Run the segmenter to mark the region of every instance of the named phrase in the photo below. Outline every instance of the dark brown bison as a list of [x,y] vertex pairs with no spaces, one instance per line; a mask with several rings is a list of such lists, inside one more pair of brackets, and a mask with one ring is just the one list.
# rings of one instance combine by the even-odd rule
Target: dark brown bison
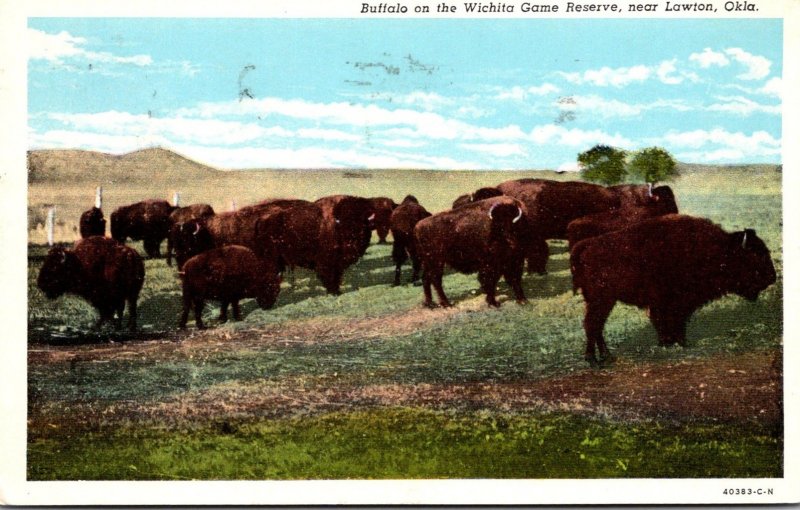
[[144,248],[148,256],[152,258],[160,256],[160,243],[168,237],[171,224],[170,215],[175,208],[164,200],[146,200],[118,208],[111,215],[111,233],[113,238],[121,243],[125,242],[128,237],[134,240],[143,240]]
[[394,286],[400,285],[401,265],[410,257],[412,264],[412,282],[416,282],[419,278],[420,262],[414,242],[413,232],[416,225],[419,221],[432,215],[417,201],[415,196],[408,195],[398,207],[392,212],[390,220],[390,228],[393,237],[392,258],[396,266],[394,280]]
[[662,200],[671,201],[676,208],[674,193],[669,186],[664,186],[652,187],[646,184],[625,184],[621,185],[608,186],[608,189],[617,195],[620,201],[619,207],[626,207],[647,205],[653,196],[658,196]]
[[392,212],[398,205],[392,199],[385,197],[375,197],[368,199],[371,201],[375,215],[373,220],[372,225],[378,236],[379,240],[379,244],[386,244],[386,238],[390,230],[390,219]]
[[470,194],[461,195],[453,202],[452,207],[454,209],[458,208],[476,201],[501,195],[504,193],[495,187],[483,187]]
[[100,208],[94,207],[82,213],[79,220],[79,229],[81,237],[85,238],[93,236],[105,236],[106,222],[103,212]]
[[207,204],[193,204],[188,206],[176,208],[170,215],[170,230],[167,241],[167,264],[171,266],[174,247],[177,237],[181,232],[183,224],[192,220],[207,218],[215,214],[214,208]]
[[734,293],[754,301],[760,292],[776,281],[776,275],[769,251],[753,230],[728,233],[708,220],[681,215],[668,215],[646,220],[622,230],[583,240],[574,246],[570,260],[575,289],[582,290],[586,306],[584,324],[587,340],[585,356],[590,363],[596,364],[595,345],[599,349],[600,359],[607,360],[610,354],[603,337],[604,325],[617,300],[646,309],[662,345],[677,343],[685,345],[687,320],[701,306],[728,293]]
[[419,221],[414,230],[416,249],[421,261],[426,306],[433,307],[431,284],[436,290],[441,306],[448,307],[450,303],[442,289],[442,278],[445,264],[462,273],[478,272],[478,278],[490,306],[499,306],[495,296],[497,282],[502,275],[511,286],[519,303],[525,302],[525,296],[520,283],[524,258],[524,227],[519,223],[524,215],[524,205],[511,197],[500,196],[475,202],[457,209],[442,212]]
[[567,236],[570,248],[583,239],[622,229],[646,219],[669,214],[678,214],[678,209],[672,192],[669,187],[660,187],[653,189],[652,195],[645,194],[634,202],[610,211],[588,215],[570,222],[567,229]]
[[183,308],[179,324],[179,328],[185,328],[190,308],[194,308],[195,322],[199,329],[204,328],[202,313],[205,300],[220,300],[220,321],[224,323],[227,319],[227,307],[231,304],[234,320],[241,320],[239,301],[245,298],[254,298],[262,309],[272,308],[280,291],[280,277],[276,267],[257,257],[253,251],[248,248],[237,245],[229,245],[207,251],[193,257],[186,261],[180,274],[182,282]]
[[54,299],[65,293],[71,293],[83,297],[98,310],[100,317],[98,325],[105,321],[111,321],[117,313],[116,326],[121,324],[126,301],[129,315],[128,326],[130,330],[136,330],[137,308],[137,300],[144,281],[145,271],[142,259],[135,250],[111,239],[99,236],[94,236],[79,240],[71,250],[56,246],[50,250],[38,275],[37,284],[49,299]]
[[229,245],[240,245],[250,248],[261,258],[274,258],[274,254],[271,246],[263,244],[264,239],[257,239],[256,232],[256,225],[259,219],[289,207],[293,207],[299,204],[310,204],[310,202],[292,199],[275,199],[244,207],[237,210],[189,220],[179,225],[175,225],[171,230],[172,247],[179,267],[191,257],[211,248]]

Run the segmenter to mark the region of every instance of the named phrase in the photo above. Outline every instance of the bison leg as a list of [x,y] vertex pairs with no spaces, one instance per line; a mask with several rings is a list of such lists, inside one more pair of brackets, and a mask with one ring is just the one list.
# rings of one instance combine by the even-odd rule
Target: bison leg
[[240,311],[239,301],[237,300],[233,300],[231,304],[234,318],[234,320],[239,321],[243,320],[242,319],[241,310]]
[[480,271],[478,274],[478,279],[481,285],[482,290],[486,295],[486,300],[489,305],[493,307],[499,307],[500,305],[496,299],[496,289],[499,278],[500,275],[493,271]]
[[412,283],[417,283],[419,280],[420,267],[421,265],[419,258],[415,256],[411,256],[412,266]]
[[401,267],[407,259],[407,253],[405,247],[399,242],[395,239],[392,250],[392,258],[396,265],[395,271],[394,286],[400,286]]
[[202,321],[202,315],[204,303],[203,299],[199,298],[194,300],[194,309],[195,319],[196,325],[198,329],[206,329]]
[[[128,298],[128,309],[129,313],[128,326],[129,331],[135,331],[137,327],[137,296],[133,296]],[[120,313],[120,320],[122,317],[122,313]]]
[[442,287],[443,267],[441,264],[423,264],[423,286],[425,297],[425,306],[431,308],[435,307],[432,299],[431,284],[435,288],[440,302],[440,306],[444,307],[448,307],[452,306],[446,296]]
[[522,304],[528,303],[522,287],[522,266],[521,264],[517,267],[507,268],[503,276],[507,283],[512,287],[517,303]]
[[144,247],[145,251],[149,258],[158,258],[160,255],[160,248],[161,240],[149,237],[144,239]]
[[688,319],[688,315],[668,308],[655,307],[650,309],[650,319],[658,335],[659,345],[666,346],[677,343],[682,346],[686,346],[686,326]]
[[222,302],[221,300],[220,310],[219,321],[223,323],[227,322],[227,310],[229,302],[224,300]]
[[605,343],[603,335],[603,331],[605,323],[615,303],[614,301],[586,301],[584,327],[587,339],[585,358],[592,366],[597,365],[598,361],[595,354],[595,346],[597,346],[600,356],[600,360],[604,361],[610,358],[610,353]]
[[379,238],[379,244],[386,244],[386,238],[388,234],[389,230],[387,227],[383,226],[379,226],[376,230]]

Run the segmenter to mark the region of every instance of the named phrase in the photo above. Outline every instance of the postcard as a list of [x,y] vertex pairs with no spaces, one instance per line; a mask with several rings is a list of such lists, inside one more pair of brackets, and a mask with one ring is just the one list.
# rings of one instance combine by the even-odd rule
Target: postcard
[[22,6],[0,3],[3,166],[0,171],[3,305],[0,501],[15,505],[330,505],[770,504],[800,502],[798,471],[797,225],[797,60],[800,7],[796,1],[621,2],[588,0],[252,2],[115,4],[40,0]]

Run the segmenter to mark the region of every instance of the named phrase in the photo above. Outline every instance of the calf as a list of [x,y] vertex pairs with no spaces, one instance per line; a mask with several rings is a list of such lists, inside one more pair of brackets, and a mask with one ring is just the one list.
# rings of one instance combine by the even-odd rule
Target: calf
[[392,258],[396,266],[394,280],[394,286],[400,286],[401,266],[410,256],[413,271],[412,282],[416,282],[419,277],[420,262],[413,236],[414,228],[419,221],[432,215],[417,201],[413,195],[408,195],[403,201],[392,213],[390,219],[390,229],[393,237]]
[[38,275],[37,284],[49,299],[54,299],[65,293],[75,294],[85,299],[97,309],[100,315],[98,325],[113,320],[116,312],[118,317],[116,323],[117,328],[121,325],[125,305],[127,300],[129,317],[128,326],[130,330],[136,330],[137,310],[137,301],[144,281],[145,271],[142,259],[135,250],[111,239],[99,236],[92,236],[78,241],[72,250],[56,247],[50,250]]
[[690,317],[699,307],[728,293],[734,293],[754,301],[761,292],[777,280],[769,250],[752,229],[728,233],[708,220],[675,214],[645,220],[625,229],[580,241],[572,249],[570,260],[574,288],[582,290],[586,306],[584,324],[587,340],[585,358],[592,364],[596,364],[595,345],[599,350],[601,362],[608,359],[610,354],[603,337],[604,324],[617,301],[646,309],[662,346],[677,343],[684,345],[686,340],[686,325]]
[[195,256],[186,261],[180,274],[182,282],[183,300],[183,309],[179,324],[180,329],[186,327],[190,307],[194,306],[195,322],[199,329],[205,328],[202,319],[202,310],[206,299],[221,301],[220,321],[226,322],[228,304],[232,305],[234,319],[241,320],[239,300],[246,298],[255,298],[261,309],[268,309],[274,305],[280,290],[280,277],[276,268],[257,258],[254,252],[248,248],[237,245],[229,245],[215,248]]
[[416,248],[421,261],[426,306],[433,307],[431,284],[435,287],[441,306],[446,307],[451,306],[442,288],[442,278],[445,264],[462,273],[478,272],[478,278],[490,306],[500,306],[495,297],[497,282],[502,274],[511,286],[519,303],[526,301],[521,282],[525,245],[523,228],[520,222],[524,214],[524,206],[518,201],[510,197],[501,196],[483,200],[420,220],[414,228]]

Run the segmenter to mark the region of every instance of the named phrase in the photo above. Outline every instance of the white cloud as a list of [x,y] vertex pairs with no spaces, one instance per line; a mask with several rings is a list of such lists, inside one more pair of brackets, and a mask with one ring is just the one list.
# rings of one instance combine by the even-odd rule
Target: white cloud
[[589,83],[598,86],[609,86],[620,87],[628,85],[632,83],[646,81],[652,74],[652,69],[647,66],[641,65],[630,67],[624,67],[613,69],[609,67],[605,67],[595,70],[589,70],[582,73],[559,73],[569,82],[578,84]]
[[670,85],[675,85],[683,83],[687,79],[690,81],[695,82],[699,81],[699,77],[694,73],[681,70],[678,70],[677,63],[677,59],[670,60],[661,62],[656,68],[655,72],[661,82]]
[[543,96],[559,92],[560,88],[550,83],[545,83],[538,86],[531,86],[526,88],[521,86],[516,86],[506,89],[502,89],[494,98],[498,100],[502,100],[525,101],[530,95],[539,96]]
[[564,111],[576,112],[585,112],[606,118],[638,116],[650,110],[690,111],[694,108],[681,100],[658,100],[651,103],[628,103],[614,99],[609,99],[596,95],[568,96],[568,101],[562,100],[556,101],[556,107]]
[[736,77],[743,80],[759,80],[764,78],[769,75],[771,65],[771,61],[761,56],[754,55],[740,48],[730,48],[725,50],[725,53],[746,67],[747,71]]
[[55,34],[51,34],[28,27],[27,33],[29,58],[33,60],[46,60],[52,63],[63,63],[64,59],[81,59],[91,62],[121,64],[130,64],[142,67],[151,65],[153,61],[149,55],[117,56],[107,52],[97,52],[88,50],[82,47],[88,42],[85,38],[73,36],[65,31]]
[[564,128],[563,126],[552,124],[548,124],[535,127],[528,136],[529,140],[540,145],[555,144],[573,147],[592,146],[598,144],[605,144],[623,148],[631,147],[635,144],[630,140],[618,134],[611,135],[600,130],[595,130],[587,131],[575,128],[571,129]]
[[692,53],[689,58],[690,61],[695,62],[702,68],[708,68],[712,66],[716,66],[723,67],[729,65],[729,60],[724,53],[716,52],[709,48],[705,48],[701,53]]
[[783,83],[782,78],[776,77],[767,81],[763,87],[757,91],[760,93],[777,97],[782,98],[783,87]]
[[722,97],[716,98],[724,101],[721,103],[716,103],[707,107],[707,110],[731,113],[743,116],[750,115],[754,113],[764,113],[777,115],[781,114],[781,105],[764,105],[749,99],[742,96],[732,96],[730,97]]
[[721,128],[717,128],[710,130],[696,130],[685,132],[672,132],[665,135],[659,143],[666,145],[679,159],[702,162],[756,160],[777,155],[781,153],[781,140],[775,138],[765,131],[756,131],[749,135],[742,132],[730,132]]

